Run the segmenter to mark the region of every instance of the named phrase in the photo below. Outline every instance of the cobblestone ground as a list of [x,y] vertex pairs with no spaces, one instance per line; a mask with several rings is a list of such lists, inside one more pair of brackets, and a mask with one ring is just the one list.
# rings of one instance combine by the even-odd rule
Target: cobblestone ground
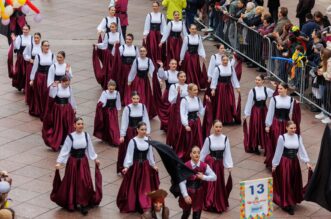
[[[15,210],[19,219],[26,218],[54,219],[59,218],[78,218],[83,217],[78,213],[70,213],[58,207],[50,201],[49,197],[52,187],[55,162],[57,155],[44,145],[41,135],[41,122],[37,119],[30,116],[22,94],[11,87],[11,81],[7,78],[6,63],[6,52],[8,48],[5,39],[0,37],[0,57],[1,69],[0,80],[2,84],[0,88],[0,169],[8,170],[13,179],[13,188],[9,196],[13,201],[12,206]],[[41,24],[35,24],[29,16],[33,32],[41,32],[43,38],[50,41],[52,51],[66,50],[67,56],[67,62],[72,65],[74,77],[72,85],[78,105],[78,114],[84,117],[88,133],[92,133],[95,107],[101,91],[94,77],[91,60],[92,44],[96,42],[96,26],[107,13],[108,1],[70,0],[43,0],[35,2],[41,9],[44,18]],[[233,170],[234,187],[230,196],[230,208],[226,213],[220,214],[203,213],[203,218],[239,218],[239,184],[240,180],[254,179],[270,176],[270,172],[266,170],[263,163],[264,157],[244,153],[242,139],[243,141],[242,126],[224,127],[224,132],[229,137],[235,166]],[[115,202],[118,189],[122,179],[116,175],[115,166],[117,150],[104,144],[97,139],[93,139],[96,150],[100,158],[102,167],[104,196],[100,207],[91,210],[86,218],[139,218],[138,214],[120,214]],[[323,127],[320,122],[313,118],[313,114],[304,108],[302,112],[302,134],[306,148],[313,164],[315,164],[318,156]],[[146,13],[150,10],[150,0],[130,0],[129,7],[129,17],[130,25],[127,32],[133,32],[136,37],[135,43],[140,44],[142,37],[143,24]],[[290,218],[331,218],[331,214],[314,203],[303,202],[296,209],[296,214]],[[253,86],[254,78],[257,73],[251,70],[244,69],[241,85],[244,105],[249,89]],[[176,200],[170,195],[166,201],[171,213],[171,218],[180,218],[181,213]],[[151,120],[152,128],[152,139],[164,141],[166,136],[159,129],[159,123],[158,119]],[[167,190],[169,186],[169,178],[161,162],[157,158],[160,171],[161,187]],[[318,0],[315,6],[324,12],[329,0]],[[274,218],[286,218],[287,214],[275,206]],[[208,56],[215,52],[212,43],[206,41],[205,45]],[[292,19],[297,1],[287,1],[286,4],[290,9]],[[304,183],[306,181],[307,169],[303,168]],[[92,162],[91,169],[95,168]]]

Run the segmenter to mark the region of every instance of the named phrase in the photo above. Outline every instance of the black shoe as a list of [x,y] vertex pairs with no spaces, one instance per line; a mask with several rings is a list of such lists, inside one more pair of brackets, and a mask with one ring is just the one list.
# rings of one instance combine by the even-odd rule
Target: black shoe
[[254,151],[254,152],[256,155],[260,155],[261,154],[258,148],[257,147]]
[[81,215],[82,213],[85,217],[88,213],[88,211],[87,207],[81,207],[80,209]]
[[294,210],[293,206],[289,206],[288,211],[288,212],[290,215],[294,215]]
[[312,106],[310,110],[312,112],[318,113],[322,111],[318,108],[314,106]]

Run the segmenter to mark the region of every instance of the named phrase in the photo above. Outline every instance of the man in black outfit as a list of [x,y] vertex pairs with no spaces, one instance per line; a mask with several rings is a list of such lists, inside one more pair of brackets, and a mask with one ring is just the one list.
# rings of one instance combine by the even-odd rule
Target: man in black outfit
[[296,11],[296,17],[299,18],[300,30],[302,27],[304,23],[305,25],[306,19],[306,14],[310,14],[315,4],[315,0],[299,0]]
[[280,0],[268,0],[268,2],[267,6],[269,9],[269,11],[272,17],[274,22],[277,23],[278,19],[278,9],[280,5]]

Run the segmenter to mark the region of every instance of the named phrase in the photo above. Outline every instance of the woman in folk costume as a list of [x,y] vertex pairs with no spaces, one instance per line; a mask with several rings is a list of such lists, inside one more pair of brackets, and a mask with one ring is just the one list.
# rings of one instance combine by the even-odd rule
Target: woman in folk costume
[[[120,20],[122,32],[123,37],[124,36],[126,36],[126,32],[128,24],[128,12],[127,14],[128,6],[128,0],[114,0],[114,5],[116,10],[116,14],[115,14]],[[110,4],[109,7],[111,6]]]
[[33,37],[34,39],[31,45],[27,45],[23,52],[23,56],[26,63],[25,76],[25,86],[24,90],[25,96],[25,100],[27,105],[30,105],[30,102],[33,97],[33,91],[30,85],[29,84],[30,80],[30,76],[34,61],[35,57],[40,53],[41,53],[41,34],[39,33],[35,33]]
[[151,199],[152,205],[151,209],[148,211],[144,212],[144,214],[142,214],[141,219],[169,219],[170,213],[170,212],[169,208],[165,206],[165,199],[168,193],[164,190],[163,189],[160,189],[147,193],[147,196]]
[[49,87],[58,83],[59,83],[63,76],[67,76],[71,81],[73,75],[72,74],[71,66],[67,63],[65,62],[66,54],[64,51],[59,51],[57,54],[56,59],[56,63],[50,66],[47,77],[47,87]]
[[[92,57],[93,61],[93,65],[94,73],[98,83],[102,86],[103,89],[106,89],[108,81],[112,78],[112,73],[111,73],[113,61],[113,56],[112,52],[115,45],[116,45],[120,46],[125,44],[122,33],[117,31],[117,25],[114,21],[110,25],[110,31],[106,33],[105,34],[102,43],[99,43],[94,45],[95,49],[94,48]],[[104,51],[102,60],[101,61],[98,55],[97,49],[100,49]],[[101,62],[102,66],[100,64]]]
[[158,189],[160,183],[158,173],[158,169],[155,162],[152,147],[146,140],[148,140],[147,133],[148,126],[143,122],[139,122],[136,127],[137,135],[130,140],[126,153],[122,172],[124,176],[123,180],[119,189],[116,201],[118,207],[121,213],[137,212],[142,213],[152,208],[151,201],[146,194],[157,189]]
[[175,59],[171,59],[169,63],[169,70],[165,70],[163,67],[163,63],[161,61],[157,61],[160,66],[158,70],[157,76],[162,80],[165,82],[165,88],[162,95],[161,101],[163,104],[158,106],[158,114],[161,124],[160,129],[165,131],[166,133],[168,129],[169,110],[171,105],[169,101],[168,102],[169,91],[170,87],[175,84],[178,83],[178,73],[180,73],[176,70],[177,68],[177,62]]
[[102,92],[97,105],[94,123],[94,130],[93,135],[98,138],[112,146],[120,146],[120,136],[118,120],[118,113],[121,109],[121,102],[120,93],[116,89],[116,82],[111,79],[108,83],[108,89]]
[[[206,55],[205,52],[201,37],[197,32],[197,27],[194,23],[189,28],[190,34],[185,37],[182,46],[180,54],[180,60],[179,64],[181,68],[187,75],[187,83],[193,83],[197,84],[199,89],[203,89],[207,87],[207,75],[205,65],[204,63]],[[200,57],[203,61],[203,65],[202,63],[202,67],[200,63]]]
[[312,167],[309,162],[309,158],[303,144],[302,137],[296,133],[296,124],[292,121],[288,121],[286,127],[287,133],[279,136],[277,144],[276,149],[272,162],[273,184],[273,201],[285,211],[289,213],[290,215],[294,215],[294,208],[297,203],[301,203],[303,200],[303,196],[304,192],[303,190],[301,170],[299,161],[298,157],[306,164],[308,169],[311,171]]
[[[84,131],[84,123],[82,118],[76,118],[74,125],[75,131],[68,135],[57,159],[56,171],[53,183],[53,189],[50,196],[52,201],[64,208],[70,211],[74,211],[75,209],[79,209],[84,216],[88,213],[88,208],[100,204],[102,197],[102,177],[99,168],[100,163],[95,152],[90,135]],[[89,163],[89,159],[94,161],[96,166],[95,171],[95,191],[93,188],[93,184],[90,171]],[[63,164],[66,164],[65,173],[63,178],[61,181],[59,170]]]
[[184,82],[186,82],[186,76],[185,72],[181,71],[177,74],[178,82],[178,83],[171,85],[169,91],[168,100],[171,105],[169,109],[169,117],[167,118],[171,118],[171,122],[169,123],[168,121],[168,127],[167,134],[166,143],[174,147],[177,145],[178,140],[181,126],[182,126],[180,115],[180,107],[181,99],[187,96],[188,96],[188,85]]
[[[13,37],[14,41],[14,53],[15,51],[17,55],[17,59],[16,61],[14,70],[12,72],[12,86],[16,88],[20,91],[25,88],[26,76],[26,71],[27,63],[25,62],[23,53],[26,47],[31,45],[33,42],[33,37],[30,33],[30,26],[27,24],[23,26],[23,34],[16,37],[17,38]],[[11,58],[13,57],[8,57]]]
[[119,18],[115,16],[116,10],[114,6],[112,6],[108,8],[109,12],[109,15],[103,18],[100,23],[97,27],[97,33],[98,33],[100,37],[99,36],[99,41],[102,42],[101,38],[101,34],[106,34],[104,33],[110,32],[110,24],[112,23],[116,23],[117,25],[117,31],[120,33],[122,33],[121,26],[121,22]]
[[[239,123],[239,125],[241,121],[240,114],[240,85],[237,76],[233,67],[229,61],[228,55],[222,55],[222,64],[216,67],[214,71],[210,87],[211,89],[211,95],[214,97],[212,102],[213,106],[213,111],[214,119],[218,119],[224,124],[228,124]],[[236,105],[235,97],[234,92],[234,87],[237,91],[239,96],[237,106]]]
[[42,52],[36,55],[33,66],[31,72],[30,79],[29,83],[33,90],[33,97],[30,102],[29,111],[30,115],[37,116],[42,120],[43,118],[46,107],[49,94],[47,83],[48,73],[50,66],[54,64],[55,60],[54,54],[49,49],[50,45],[48,41],[42,41],[41,46]]
[[117,173],[120,174],[123,168],[123,164],[125,157],[129,141],[137,134],[137,126],[139,122],[143,121],[147,126],[147,134],[150,134],[150,125],[147,108],[144,104],[140,103],[140,95],[136,92],[131,92],[131,102],[133,102],[125,107],[122,113],[121,125],[120,132],[120,142],[121,144],[118,151],[117,166]]
[[[213,134],[206,138],[200,154],[200,160],[208,164],[215,173],[217,177],[217,180],[213,182],[208,182],[205,184],[207,193],[205,197],[204,209],[208,211],[221,213],[227,210],[229,206],[228,198],[232,188],[231,168],[233,168],[233,163],[231,153],[231,148],[230,143],[228,137],[222,134],[222,129],[223,125],[219,120],[215,120],[213,124],[214,134]],[[229,173],[228,183],[225,183],[224,168],[228,168]]]
[[299,127],[301,118],[300,105],[291,97],[287,95],[288,87],[287,83],[282,83],[278,85],[278,95],[277,95],[270,99],[268,110],[265,122],[265,129],[268,134],[269,132],[270,139],[267,143],[265,149],[266,155],[266,159],[265,161],[266,167],[271,168],[272,160],[273,159],[277,143],[278,137],[286,132],[286,125],[289,120],[293,120],[296,124],[296,131],[299,135],[300,132]]
[[147,55],[147,51],[145,47],[141,47],[139,51],[140,56],[136,58],[133,62],[130,72],[128,76],[128,85],[125,90],[126,95],[124,99],[124,104],[127,105],[131,102],[131,92],[134,91],[138,92],[140,95],[140,102],[146,105],[150,120],[156,116],[155,104],[153,102],[153,96],[152,89],[149,78],[153,78],[153,73],[155,69],[154,65],[152,60],[145,55]]
[[49,96],[54,100],[51,107],[48,108],[48,111],[44,118],[43,122],[42,135],[45,144],[53,149],[54,152],[60,150],[60,146],[64,143],[65,139],[69,133],[73,132],[73,126],[75,114],[77,108],[76,104],[70,84],[70,80],[68,76],[62,76],[58,83],[52,85],[49,89]]
[[[248,96],[244,112],[244,116],[243,118],[244,122],[243,126],[244,130],[244,145],[246,153],[251,153],[260,154],[259,145],[264,150],[267,143],[267,139],[268,137],[265,131],[265,121],[268,109],[267,108],[266,101],[273,96],[274,90],[263,86],[264,80],[264,75],[260,75],[256,76],[255,81],[256,86],[250,90]],[[250,117],[249,124],[249,129],[247,129],[247,118]]]
[[165,54],[163,53],[166,51],[159,47],[163,33],[164,28],[166,25],[165,17],[160,11],[160,3],[156,1],[155,0],[152,4],[153,11],[147,14],[145,21],[144,30],[143,36],[144,34],[143,44],[146,48],[148,52],[147,56],[155,63],[159,60],[164,61]]
[[204,112],[205,110],[202,102],[198,96],[198,86],[192,83],[188,85],[188,96],[181,99],[180,106],[180,116],[182,125],[180,129],[178,141],[175,145],[174,148],[179,158],[185,161],[190,160],[190,154],[191,148],[195,145],[202,147],[203,141],[201,122],[199,116],[204,116]]
[[121,96],[122,105],[124,105],[124,101],[126,98],[126,96],[130,97],[130,94],[126,93],[125,90],[127,89],[128,83],[128,78],[132,65],[134,61],[139,55],[138,47],[134,45],[133,44],[134,36],[130,33],[126,35],[125,44],[120,46],[113,49],[114,60],[112,69],[113,75],[112,73],[113,80],[115,80],[118,86],[118,91],[120,92]]
[[162,48],[163,44],[166,43],[166,67],[170,62],[170,60],[175,59],[178,63],[180,60],[180,53],[183,41],[183,38],[187,36],[188,35],[186,26],[185,25],[184,21],[180,21],[180,14],[177,10],[173,12],[174,19],[173,21],[169,21],[167,25],[164,30],[164,33],[160,42],[159,47]]

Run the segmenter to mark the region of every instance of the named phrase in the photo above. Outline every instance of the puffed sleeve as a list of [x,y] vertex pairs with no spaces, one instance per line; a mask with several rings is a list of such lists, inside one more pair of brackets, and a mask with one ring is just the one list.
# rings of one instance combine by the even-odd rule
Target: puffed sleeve
[[278,166],[284,150],[284,142],[283,135],[282,135],[278,137],[278,140],[275,153],[272,161],[272,166],[274,167]]
[[23,56],[25,61],[30,61],[32,55],[31,54],[31,45],[30,44],[26,46],[23,52]]
[[216,181],[217,177],[215,173],[210,167],[207,163],[207,167],[203,177],[204,182],[205,181]]
[[58,86],[53,87],[55,86],[51,86],[49,89],[49,96],[53,98],[55,98],[57,94],[58,90]]
[[252,88],[249,92],[246,103],[244,111],[245,116],[249,116],[251,115],[251,111],[253,104],[253,92]]
[[126,44],[125,43],[124,37],[126,37],[122,35],[122,32],[119,32],[120,36],[120,44],[122,45]]
[[166,26],[165,26],[162,37],[161,42],[162,43],[166,42],[170,34],[171,28],[171,22],[170,20]]
[[173,83],[170,87],[168,97],[168,101],[172,104],[174,104],[175,103],[177,98],[178,92],[175,85]]
[[122,33],[122,27],[120,19],[117,17],[116,18],[117,28],[117,32]]
[[203,146],[200,153],[200,159],[203,163],[204,162],[207,155],[210,154],[210,140],[209,142],[210,137],[207,137],[204,142]]
[[231,81],[234,88],[240,88],[240,84],[238,80],[237,75],[233,66],[231,66],[232,75],[231,76]]
[[128,83],[130,83],[135,79],[137,72],[137,57],[133,62],[131,68],[131,69],[128,76]]
[[48,71],[47,80],[47,87],[49,87],[54,83],[55,71],[56,67],[55,69],[55,65],[51,65]]
[[89,134],[87,134],[88,142],[88,146],[86,152],[86,154],[90,160],[96,160],[98,156],[97,155],[95,152],[94,147],[92,143],[91,138]]
[[211,83],[210,86],[211,89],[216,89],[218,83],[218,79],[220,74],[219,72],[219,68],[217,67],[215,67],[214,70]]
[[22,39],[20,35],[16,37],[14,44],[14,48],[16,49],[20,49],[20,47]]
[[122,137],[126,136],[126,134],[129,122],[129,108],[126,106],[123,111],[122,114],[121,123],[120,136]]
[[188,195],[186,184],[187,181],[185,180],[181,182],[180,181],[179,185],[181,193],[183,197],[187,197]]
[[106,91],[103,91],[101,94],[101,95],[98,102],[100,102],[104,105],[101,106],[104,107],[106,106],[107,98]]
[[163,80],[167,80],[168,78],[163,67],[160,67],[158,70],[157,74],[159,78]]
[[155,166],[155,162],[154,157],[152,146],[149,146],[149,149],[147,154],[147,158],[149,162],[150,166],[154,167]]
[[205,113],[205,107],[204,107],[200,98],[201,97],[196,97],[198,98],[199,108],[199,115],[203,117]]
[[105,34],[102,42],[97,44],[96,44],[99,49],[104,50],[108,48],[109,35],[107,34]]
[[302,161],[306,163],[310,161],[310,160],[304,146],[303,141],[301,136],[299,136],[299,146],[298,153],[299,157]]
[[270,99],[271,96],[272,98],[275,91],[273,89],[267,88],[267,94]]
[[153,78],[153,74],[155,69],[155,67],[152,60],[148,58],[149,66],[149,72],[150,78]]
[[216,59],[216,55],[212,55],[210,59],[210,60],[207,73],[208,77],[208,78],[212,78],[213,76],[213,75],[215,68]]
[[182,22],[182,36],[184,37],[188,36],[188,34],[185,22]]
[[187,40],[189,36],[185,37],[184,38],[180,54],[180,61],[183,61],[184,59],[184,57],[188,47],[188,40]]
[[69,156],[70,150],[71,152],[72,142],[69,136],[70,135],[68,135],[65,140],[60,152],[57,159],[57,163],[61,163],[62,164],[67,163],[67,161]]
[[132,166],[133,162],[134,148],[135,148],[134,144],[134,140],[132,139],[131,139],[128,145],[127,149],[126,154],[123,165],[126,168],[128,168]]
[[152,14],[147,14],[145,21],[144,28],[144,30],[143,35],[146,36],[149,34],[150,29],[151,15]]
[[183,126],[188,126],[188,116],[187,101],[184,97],[181,101],[180,106],[180,112],[181,122]]
[[39,61],[39,55],[35,56],[35,58],[31,72],[30,76],[30,80],[34,80],[35,78],[36,73],[38,69]]
[[74,110],[77,110],[77,106],[76,101],[74,97],[74,93],[73,92],[72,87],[70,87],[70,93],[69,102]]
[[231,148],[229,138],[227,138],[225,147],[224,156],[223,163],[225,168],[233,168],[233,162],[231,152]]
[[145,121],[147,128],[147,134],[150,134],[151,132],[151,127],[148,114],[147,109],[148,108],[144,105],[143,104],[144,108],[143,121],[144,123]]
[[99,25],[98,24],[97,31],[100,32],[106,32],[106,28],[105,30],[106,24],[106,18],[103,18]]
[[273,119],[275,110],[275,103],[274,98],[271,98],[269,105],[267,114],[265,123],[267,127],[270,127],[272,124]]
[[199,35],[199,40],[198,53],[200,57],[205,58],[206,58],[206,55],[204,47],[202,41],[202,39]]
[[121,97],[119,92],[117,91],[116,106],[117,110],[121,110]]
[[166,26],[167,25],[164,14],[161,14],[161,22],[160,31],[162,36],[164,32],[164,29]]

